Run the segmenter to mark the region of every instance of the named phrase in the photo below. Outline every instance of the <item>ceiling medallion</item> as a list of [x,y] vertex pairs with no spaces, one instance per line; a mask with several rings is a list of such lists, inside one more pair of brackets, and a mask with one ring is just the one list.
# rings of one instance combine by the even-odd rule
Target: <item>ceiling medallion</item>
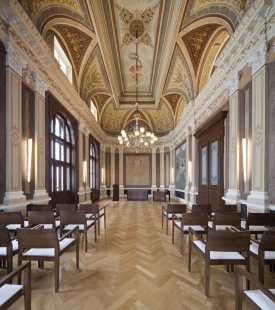
[[133,20],[130,25],[129,27],[129,31],[133,37],[137,37],[136,36],[137,33],[138,37],[141,37],[143,35],[144,31],[144,25],[142,21],[140,20]]

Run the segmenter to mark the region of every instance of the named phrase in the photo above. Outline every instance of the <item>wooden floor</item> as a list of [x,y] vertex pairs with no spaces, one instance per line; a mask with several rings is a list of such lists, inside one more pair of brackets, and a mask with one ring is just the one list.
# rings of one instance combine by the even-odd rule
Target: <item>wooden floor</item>
[[[192,256],[192,273],[187,272],[187,254],[181,255],[180,250],[180,233],[176,231],[175,245],[171,241],[171,227],[169,227],[169,235],[165,235],[165,229],[161,230],[161,202],[154,202],[150,199],[144,202],[130,202],[122,197],[119,202],[108,200],[99,201],[100,206],[107,205],[107,230],[102,229],[96,245],[94,241],[93,230],[89,231],[89,240],[88,253],[84,253],[83,237],[81,238],[80,261],[80,270],[75,269],[75,255],[73,250],[61,256],[60,285],[60,293],[54,293],[54,280],[53,263],[45,262],[45,269],[38,269],[36,263],[32,264],[32,310],[73,309],[110,309],[166,309],[234,309],[234,273],[227,273],[224,266],[211,266],[211,279],[210,298],[205,298],[204,287],[204,262],[194,249]],[[274,286],[274,274],[270,274],[266,268],[266,284],[270,287]],[[9,309],[23,309],[23,297]],[[256,262],[252,262],[252,273],[257,274]],[[0,277],[4,276],[6,270],[0,269]],[[186,250],[188,243],[187,238],[184,245]],[[17,267],[17,256],[14,261]]]

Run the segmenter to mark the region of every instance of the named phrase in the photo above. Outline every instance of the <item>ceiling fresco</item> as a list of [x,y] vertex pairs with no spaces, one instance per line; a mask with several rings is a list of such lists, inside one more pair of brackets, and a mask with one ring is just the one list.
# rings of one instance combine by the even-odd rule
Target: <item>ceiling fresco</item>
[[[236,29],[252,2],[248,0],[147,0],[31,0],[19,0],[22,6],[53,52],[54,36],[56,36],[73,67],[73,86],[89,107],[91,99],[97,108],[99,124],[107,134],[116,135],[126,126],[130,126],[135,112],[136,94],[136,86],[135,73],[138,72],[139,109],[141,122],[160,136],[165,135],[177,125],[187,104],[196,97],[206,84],[215,69],[215,61]],[[138,32],[138,63],[136,68],[136,44],[133,43]]]

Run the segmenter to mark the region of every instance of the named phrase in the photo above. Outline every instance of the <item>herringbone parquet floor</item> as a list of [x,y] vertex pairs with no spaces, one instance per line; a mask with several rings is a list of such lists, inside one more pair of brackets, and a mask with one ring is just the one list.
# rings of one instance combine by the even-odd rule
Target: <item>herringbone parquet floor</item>
[[[142,309],[146,310],[163,309],[234,309],[234,273],[227,273],[225,266],[211,266],[211,279],[210,298],[206,297],[204,291],[204,262],[199,254],[194,250],[192,256],[192,273],[187,272],[187,252],[188,239],[185,239],[185,255],[180,254],[180,235],[178,231],[175,232],[175,245],[171,241],[171,226],[167,237],[165,229],[161,230],[161,202],[154,202],[149,198],[149,202],[129,202],[122,197],[118,203],[108,200],[99,201],[100,206],[107,205],[107,230],[104,231],[102,222],[101,233],[96,244],[94,243],[93,228],[89,232],[89,237],[88,253],[84,253],[83,237],[81,238],[80,261],[80,270],[75,269],[75,254],[73,249],[61,256],[60,279],[60,293],[54,293],[54,274],[53,263],[45,262],[45,269],[38,269],[36,263],[32,264],[32,310],[71,309],[78,310],[91,309],[106,309],[110,310],[121,309]],[[274,275],[266,271],[266,284],[271,287],[274,282]],[[23,309],[23,297],[10,308],[13,309]],[[257,274],[256,261],[252,265],[252,273]],[[1,277],[5,274],[5,270],[0,270]],[[17,256],[13,264],[17,267]]]

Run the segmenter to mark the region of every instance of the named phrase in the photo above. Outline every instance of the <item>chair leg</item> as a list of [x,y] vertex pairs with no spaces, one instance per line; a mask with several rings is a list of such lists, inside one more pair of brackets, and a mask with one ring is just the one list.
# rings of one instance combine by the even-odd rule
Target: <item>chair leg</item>
[[84,232],[84,241],[85,253],[87,253],[87,229],[85,229]]
[[100,235],[100,217],[98,213],[98,235]]
[[55,259],[55,292],[56,294],[59,290],[59,256],[58,259]]
[[24,301],[25,309],[27,310],[31,310],[31,265],[29,265],[24,271]]
[[95,240],[95,244],[97,241],[97,232],[96,225],[96,221],[94,221],[94,226]]
[[209,260],[208,263],[206,259],[205,264],[205,293],[207,297],[211,297],[209,296],[210,292],[209,292],[210,290],[210,269]]
[[104,207],[104,228],[106,231],[106,207]]
[[168,236],[168,215],[167,213],[166,220],[166,233]]

